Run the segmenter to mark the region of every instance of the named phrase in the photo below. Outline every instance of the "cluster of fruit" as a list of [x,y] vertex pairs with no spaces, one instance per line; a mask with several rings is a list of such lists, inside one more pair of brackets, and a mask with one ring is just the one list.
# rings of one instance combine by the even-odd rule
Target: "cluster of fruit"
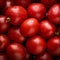
[[60,1],[58,0],[0,0],[0,60],[60,60]]

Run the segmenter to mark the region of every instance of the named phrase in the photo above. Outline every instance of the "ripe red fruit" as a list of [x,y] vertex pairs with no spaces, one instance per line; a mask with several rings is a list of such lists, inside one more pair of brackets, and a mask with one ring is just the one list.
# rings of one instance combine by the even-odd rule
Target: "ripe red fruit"
[[46,9],[44,5],[39,3],[35,3],[31,4],[28,8],[28,13],[30,17],[32,17],[36,18],[40,21],[44,18],[46,11]]
[[8,33],[9,38],[10,38],[13,42],[22,43],[25,41],[25,37],[21,34],[20,29],[21,28],[11,28]]
[[9,44],[9,40],[7,36],[3,34],[1,34],[0,37],[0,51],[5,51],[7,47]]
[[7,32],[10,26],[9,24],[6,16],[0,16],[0,33],[4,33]]
[[27,19],[22,23],[20,28],[21,30],[22,35],[26,36],[24,37],[29,37],[34,35],[38,32],[39,28],[39,23],[37,19],[33,18],[28,18],[30,19]]
[[48,52],[55,56],[60,56],[60,36],[56,36],[48,40],[47,45]]
[[11,24],[16,25],[20,25],[27,17],[27,11],[21,6],[11,6],[13,7],[9,7],[6,11],[6,17],[7,15],[10,19]]
[[27,7],[30,3],[32,1],[28,0],[14,0],[15,5],[22,5],[20,6]]
[[5,54],[1,53],[0,54],[0,60],[7,60],[7,58]]
[[27,40],[26,45],[27,50],[32,54],[35,55],[41,54],[45,51],[46,47],[46,42],[45,41],[42,37],[38,36],[35,36],[31,37],[31,38]]
[[26,53],[25,48],[20,44],[14,43],[10,45],[9,45],[7,49],[7,55],[9,59],[10,60],[25,60],[26,56]]
[[53,59],[49,53],[45,52],[44,54],[36,56],[35,60],[53,60]]
[[45,5],[46,7],[50,7],[56,3],[57,3],[57,0],[41,0],[41,3]]
[[48,12],[48,17],[51,22],[55,24],[60,25],[60,4],[56,4],[52,6]]
[[6,1],[7,0],[0,0],[0,8],[4,6]]
[[40,32],[40,35],[47,39],[48,39],[54,36],[56,29],[54,25],[47,20],[43,20],[45,21],[40,22],[40,30],[39,28]]

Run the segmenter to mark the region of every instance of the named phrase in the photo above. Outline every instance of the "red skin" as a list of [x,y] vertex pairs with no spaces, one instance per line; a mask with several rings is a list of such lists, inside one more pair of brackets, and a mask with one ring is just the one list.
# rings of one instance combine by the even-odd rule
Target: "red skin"
[[26,45],[27,50],[31,53],[31,54],[36,55],[44,53],[44,52],[46,48],[46,43],[44,39],[42,37],[38,36],[35,36],[31,37],[31,38],[27,40]]
[[34,35],[38,32],[39,28],[39,21],[38,23],[37,19],[33,18],[28,18],[30,19],[27,19],[22,23],[20,28],[21,30],[22,35],[24,35],[26,37],[30,37]]
[[0,51],[5,51],[5,50],[9,44],[9,40],[7,36],[3,34],[1,34],[0,37]]
[[27,7],[30,3],[32,1],[28,0],[14,0],[15,5],[22,5],[20,6]]
[[16,25],[20,25],[27,17],[27,11],[21,6],[13,6],[9,7],[6,11],[6,16],[10,17],[10,20],[11,24]]
[[34,60],[53,60],[50,54],[46,52],[42,55],[40,55],[36,56],[36,59]]
[[25,48],[20,44],[14,43],[10,45],[9,45],[7,49],[7,55],[10,60],[25,60],[26,56],[26,53]]
[[54,25],[47,20],[43,20],[45,21],[40,22],[40,30],[39,28],[40,32],[40,35],[47,39],[48,39],[54,36],[56,29]]
[[56,3],[58,1],[56,0],[41,0],[41,4],[42,2],[46,7],[50,7]]
[[50,53],[55,56],[60,56],[60,36],[56,36],[54,37],[49,40],[48,40],[47,44],[47,48],[49,52]]
[[52,6],[48,12],[48,17],[51,22],[55,24],[60,25],[60,4],[56,4]]
[[7,20],[6,16],[0,16],[0,33],[4,33],[8,31],[10,26]]
[[25,37],[21,34],[20,29],[21,28],[11,28],[8,33],[9,38],[10,38],[13,42],[22,43],[25,41]]
[[6,1],[7,0],[0,0],[0,8],[4,6]]
[[28,8],[28,13],[30,17],[32,17],[36,18],[40,21],[45,17],[46,9],[44,5],[39,3],[32,3]]
[[0,54],[0,60],[7,60],[7,58],[5,54],[1,53]]

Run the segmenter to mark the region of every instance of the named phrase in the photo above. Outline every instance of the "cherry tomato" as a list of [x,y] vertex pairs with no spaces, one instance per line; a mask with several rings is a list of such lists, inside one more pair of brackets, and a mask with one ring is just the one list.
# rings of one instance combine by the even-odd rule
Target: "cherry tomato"
[[48,40],[47,44],[47,48],[49,52],[50,53],[55,56],[60,56],[60,36],[56,36]]
[[5,54],[1,53],[0,54],[0,60],[7,60],[7,58]]
[[7,20],[7,17],[6,16],[2,16],[1,14],[0,19],[0,33],[4,33],[8,31],[10,26]]
[[56,4],[52,6],[48,12],[48,17],[51,22],[55,24],[60,25],[60,4]]
[[9,59],[10,60],[25,60],[26,56],[26,52],[24,47],[20,44],[14,43],[12,43],[12,44],[8,46],[7,51],[7,55]]
[[47,20],[43,20],[45,21],[41,21],[40,24],[40,35],[47,39],[48,39],[54,36],[56,29],[54,25],[54,24],[51,23]]
[[34,60],[53,60],[53,59],[49,53],[45,52],[44,54],[36,56],[36,59]]
[[27,40],[26,45],[27,50],[32,54],[35,55],[41,54],[45,51],[46,47],[46,43],[44,39],[41,37],[37,35],[35,36],[34,36]]
[[28,18],[30,19],[26,19],[21,25],[20,30],[21,28],[21,32],[25,37],[29,37],[34,35],[38,32],[39,28],[39,23],[37,19],[33,18]]
[[28,0],[14,0],[15,5],[22,5],[20,6],[27,7],[30,3],[32,1]]
[[14,27],[16,28],[11,28],[8,33],[9,38],[14,42],[21,43],[23,43],[25,41],[25,37],[21,34],[20,29],[21,28],[18,28]]
[[29,5],[28,9],[28,13],[30,17],[33,17],[38,19],[39,21],[43,19],[45,15],[46,11],[46,9],[44,5],[39,3],[31,3],[33,4]]
[[0,37],[0,51],[5,51],[7,47],[9,44],[9,40],[7,36],[3,34],[1,34]]
[[46,7],[50,7],[56,3],[57,3],[57,0],[41,0],[41,4],[42,2]]
[[10,19],[11,24],[16,25],[20,25],[27,17],[27,11],[21,6],[13,6],[9,7],[6,11],[6,17],[7,15]]

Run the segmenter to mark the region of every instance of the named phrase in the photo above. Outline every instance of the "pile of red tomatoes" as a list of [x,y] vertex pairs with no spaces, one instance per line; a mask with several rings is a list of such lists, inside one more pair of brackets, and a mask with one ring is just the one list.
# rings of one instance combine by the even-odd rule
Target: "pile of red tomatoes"
[[60,60],[60,0],[0,0],[0,60]]

